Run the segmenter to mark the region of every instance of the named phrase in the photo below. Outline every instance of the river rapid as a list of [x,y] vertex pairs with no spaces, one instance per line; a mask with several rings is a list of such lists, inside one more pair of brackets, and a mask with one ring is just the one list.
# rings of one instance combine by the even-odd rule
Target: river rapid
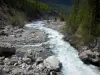
[[51,50],[54,54],[60,61],[62,64],[62,73],[65,75],[100,75],[100,73],[97,68],[98,67],[96,67],[92,65],[87,65],[85,64],[79,59],[77,50],[74,48],[67,42],[63,40],[64,35],[60,33],[56,30],[54,30],[50,28],[44,26],[44,22],[42,21],[38,21],[28,24],[25,25],[26,27],[40,29],[40,30],[45,32],[46,33],[48,38],[49,38],[48,44],[50,45],[51,49]]

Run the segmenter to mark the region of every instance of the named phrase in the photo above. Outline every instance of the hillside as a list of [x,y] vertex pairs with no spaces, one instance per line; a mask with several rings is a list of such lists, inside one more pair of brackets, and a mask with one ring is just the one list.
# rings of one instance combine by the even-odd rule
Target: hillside
[[[65,39],[70,42],[73,46],[77,48],[79,52],[79,55],[82,60],[87,62],[87,61],[100,66],[100,62],[99,64],[100,60],[100,1],[98,0],[73,0],[73,5],[70,13],[69,16],[68,20],[66,22],[65,35],[67,35]],[[87,56],[85,59],[84,57],[87,55]]]
[[59,11],[65,12],[69,12],[69,10],[72,4],[72,0],[39,0],[45,3],[53,9]]
[[10,24],[15,26],[16,25],[22,26],[26,23],[24,22],[31,21],[36,19],[40,19],[43,13],[46,12],[44,13],[49,13],[50,11],[49,7],[45,4],[37,1],[38,0],[15,0],[17,1],[13,0],[0,0],[0,24],[1,26],[8,25]]

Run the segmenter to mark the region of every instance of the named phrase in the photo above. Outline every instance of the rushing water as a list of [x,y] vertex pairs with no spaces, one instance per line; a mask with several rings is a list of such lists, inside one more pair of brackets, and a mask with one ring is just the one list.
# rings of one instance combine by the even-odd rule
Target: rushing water
[[77,50],[76,50],[67,42],[62,39],[64,36],[60,33],[57,31],[50,28],[45,27],[42,25],[44,25],[42,21],[38,21],[30,24],[26,24],[27,27],[39,29],[43,31],[48,34],[48,38],[50,38],[49,42],[48,42],[52,48],[52,51],[58,59],[62,62],[62,67],[63,65],[62,71],[64,75],[100,75],[100,73],[95,66],[91,65],[87,65],[85,64],[79,59]]

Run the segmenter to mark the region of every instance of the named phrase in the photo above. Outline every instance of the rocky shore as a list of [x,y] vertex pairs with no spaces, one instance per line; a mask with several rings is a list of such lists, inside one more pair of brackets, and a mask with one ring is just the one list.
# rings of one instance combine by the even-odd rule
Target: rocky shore
[[83,44],[77,43],[78,38],[76,41],[75,38],[73,35],[65,35],[67,36],[63,38],[67,41],[74,47],[78,50],[79,54],[79,58],[86,64],[92,64],[98,67],[100,67],[100,38],[95,38],[88,44]]
[[[79,58],[86,64],[92,64],[98,67],[100,67],[100,49],[99,51],[100,47],[100,38],[94,38],[89,44],[85,45],[77,43],[76,44],[77,40],[74,39],[76,38],[72,35],[70,35],[66,33],[66,35],[64,32],[65,38],[64,36],[64,40],[69,42],[72,46],[76,48],[79,53]],[[61,31],[64,26],[65,26],[65,22],[62,22],[58,20],[55,22],[54,20],[51,20],[50,22],[49,20],[49,24],[46,20],[45,23],[46,27],[48,27],[59,31],[61,32],[63,31]]]
[[[25,28],[27,27],[21,28],[17,27],[13,27],[10,25],[9,25],[5,27],[2,27],[2,29],[0,29],[0,75],[61,75],[60,68],[61,70],[61,64],[59,60],[54,56],[52,56],[52,51],[51,53],[50,48],[48,44],[45,43],[50,39],[48,39],[46,34],[44,34],[46,33],[37,29]],[[52,64],[52,61],[56,61],[54,62]]]

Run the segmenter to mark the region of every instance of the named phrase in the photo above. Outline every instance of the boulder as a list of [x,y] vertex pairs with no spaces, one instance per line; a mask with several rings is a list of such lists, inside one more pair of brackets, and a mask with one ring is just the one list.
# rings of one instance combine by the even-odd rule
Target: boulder
[[45,59],[43,63],[44,63],[45,67],[50,69],[51,70],[60,71],[62,65],[61,64],[59,60],[54,56],[52,56],[48,57],[47,59]]
[[100,61],[99,57],[96,55],[98,55],[97,52],[93,52],[90,50],[85,51],[81,52],[83,53],[79,53],[79,57],[84,63],[89,64],[91,63],[92,64],[96,66],[100,66],[100,62],[99,64]]
[[51,70],[50,75],[56,75],[58,74],[54,71],[52,71]]
[[45,68],[44,64],[42,63],[38,65],[37,64],[36,69],[37,69],[42,72]]
[[16,53],[16,51],[15,47],[11,47],[13,46],[9,43],[1,43],[0,41],[0,56],[5,56],[6,57],[11,56]]
[[91,56],[91,59],[94,55],[94,53],[90,50],[86,50],[88,51],[84,51],[80,53],[79,54],[80,59],[82,59],[84,61],[88,60]]
[[15,65],[13,64],[18,63],[19,59],[18,57],[13,57],[10,59],[11,65]]
[[37,65],[43,62],[43,61],[42,57],[38,57],[36,60],[36,65]]
[[21,75],[21,71],[22,73],[21,69],[17,68],[16,68],[12,70],[12,75]]
[[31,63],[31,59],[29,58],[23,58],[23,60],[22,58],[23,62],[27,63],[25,64],[30,64]]

